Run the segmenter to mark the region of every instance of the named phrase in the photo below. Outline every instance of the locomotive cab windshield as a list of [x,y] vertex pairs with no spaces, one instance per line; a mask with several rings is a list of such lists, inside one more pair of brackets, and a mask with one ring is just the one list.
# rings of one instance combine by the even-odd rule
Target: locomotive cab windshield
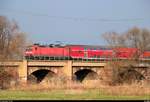
[[32,51],[32,48],[27,48],[26,51]]
[[25,53],[26,56],[28,56],[32,55],[32,47],[27,47]]

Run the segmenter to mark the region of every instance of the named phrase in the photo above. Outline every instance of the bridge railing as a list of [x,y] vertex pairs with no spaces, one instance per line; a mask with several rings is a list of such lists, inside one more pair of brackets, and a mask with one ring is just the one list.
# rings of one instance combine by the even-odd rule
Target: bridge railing
[[110,60],[112,59],[104,58],[78,58],[64,57],[55,57],[41,56],[31,56],[23,58],[29,61],[35,61],[33,60],[38,61],[42,61],[40,60],[45,61],[56,61],[69,60],[75,61],[86,62],[105,62],[109,60]]

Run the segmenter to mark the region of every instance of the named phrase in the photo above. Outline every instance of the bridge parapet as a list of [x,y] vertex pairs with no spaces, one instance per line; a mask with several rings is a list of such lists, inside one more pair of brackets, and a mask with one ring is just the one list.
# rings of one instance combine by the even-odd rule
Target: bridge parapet
[[74,67],[76,66],[80,66],[84,67],[82,66],[87,67],[85,66],[90,67],[98,67],[105,66],[107,64],[103,62],[103,63],[98,62],[100,63],[96,62],[73,62],[72,66]]
[[29,61],[28,64],[28,66],[65,66],[66,65],[66,61],[36,61],[38,62],[34,61]]

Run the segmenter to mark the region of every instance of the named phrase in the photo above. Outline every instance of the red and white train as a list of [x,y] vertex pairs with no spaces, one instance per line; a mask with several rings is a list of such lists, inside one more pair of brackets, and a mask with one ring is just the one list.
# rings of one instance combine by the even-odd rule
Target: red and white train
[[[73,45],[57,46],[58,45],[52,46],[53,45],[45,46],[37,44],[35,44],[33,45],[28,47],[25,52],[25,57],[26,59],[37,60],[49,60],[53,59],[57,60],[58,59],[63,60],[67,59],[82,60],[109,60],[113,58],[122,59],[126,59],[133,58],[134,55],[138,53],[136,52],[139,51],[135,48],[116,48],[114,49],[103,46],[99,46],[83,45]],[[146,59],[150,58],[150,51],[146,51],[140,55],[141,60],[142,59]]]

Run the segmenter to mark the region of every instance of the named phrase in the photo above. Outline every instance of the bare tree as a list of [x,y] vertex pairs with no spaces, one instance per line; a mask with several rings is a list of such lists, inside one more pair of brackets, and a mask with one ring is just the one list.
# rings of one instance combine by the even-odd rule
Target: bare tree
[[147,50],[150,50],[150,42],[149,44],[150,38],[150,31],[146,29],[142,29],[135,27],[131,29],[127,32],[126,37],[127,35],[126,39],[128,46],[136,48],[140,51],[138,52],[136,57],[139,58],[142,53]]
[[18,59],[22,58],[23,54],[23,51],[25,47],[26,42],[26,38],[25,33],[24,33],[20,31],[19,32],[19,28],[16,22],[10,22],[6,17],[0,16],[0,50],[1,48],[0,53],[0,58],[1,60],[8,59]]

